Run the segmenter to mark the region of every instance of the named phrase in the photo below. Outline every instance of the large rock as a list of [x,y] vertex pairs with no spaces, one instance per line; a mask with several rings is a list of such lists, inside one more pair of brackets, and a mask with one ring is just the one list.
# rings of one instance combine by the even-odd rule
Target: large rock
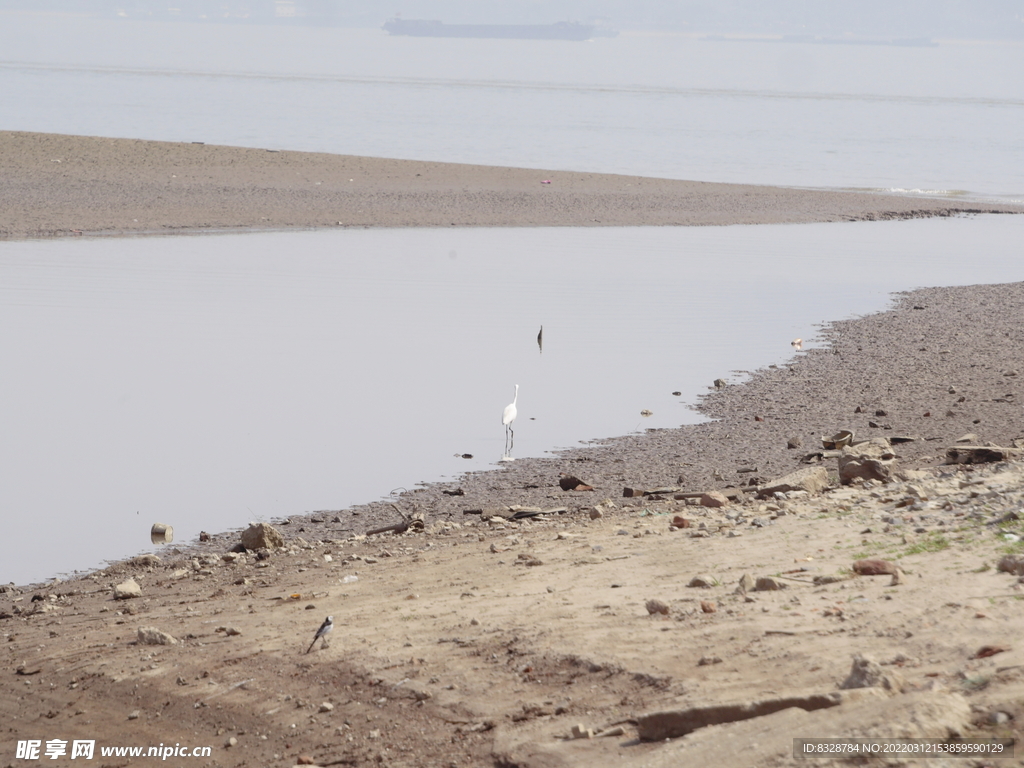
[[712,491],[704,494],[700,498],[700,505],[705,507],[714,508],[718,508],[726,506],[729,504],[729,500],[726,495],[718,491]]
[[1016,575],[1024,575],[1024,555],[1007,554],[1000,559],[997,568],[998,571],[1005,572]]
[[838,459],[840,483],[849,484],[856,480],[873,480],[881,482],[888,482],[892,475],[896,458],[889,441],[884,438],[875,438],[844,448]]
[[801,469],[781,477],[758,489],[758,497],[770,496],[777,492],[786,492],[802,490],[812,494],[820,493],[830,487],[830,483],[827,469],[819,466]]
[[884,689],[892,693],[900,693],[904,686],[903,678],[898,674],[892,671],[887,671],[871,658],[863,655],[856,655],[853,661],[850,674],[840,687],[840,689],[849,689],[875,687]]
[[122,600],[141,597],[142,593],[140,585],[133,579],[131,578],[113,587],[113,594],[115,600]]
[[140,627],[137,631],[137,639],[139,644],[146,645],[175,645],[178,641],[173,636],[154,627]]
[[877,558],[869,558],[856,561],[853,565],[853,571],[859,575],[896,575],[899,570],[898,566],[893,562]]
[[249,550],[284,548],[285,543],[283,535],[272,526],[266,523],[253,523],[241,535],[241,545]]

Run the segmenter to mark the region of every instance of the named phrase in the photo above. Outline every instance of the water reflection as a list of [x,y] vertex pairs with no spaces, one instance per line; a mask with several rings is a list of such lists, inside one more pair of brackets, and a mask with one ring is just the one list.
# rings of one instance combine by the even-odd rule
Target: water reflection
[[[335,509],[380,497],[391,489],[493,466],[503,455],[532,456],[587,440],[700,420],[688,407],[717,378],[742,379],[742,372],[789,358],[792,338],[813,339],[815,324],[885,307],[889,292],[924,285],[1011,281],[1024,278],[1016,249],[1024,234],[1024,217],[737,228],[342,231],[170,238],[0,242],[0,355],[6,370],[0,381],[0,498],[8,540],[17,543],[0,564],[0,582],[39,579],[148,548],[152,523],[173,525],[176,542],[187,542],[199,534],[304,511]],[[512,395],[518,412],[506,455],[496,417]]]

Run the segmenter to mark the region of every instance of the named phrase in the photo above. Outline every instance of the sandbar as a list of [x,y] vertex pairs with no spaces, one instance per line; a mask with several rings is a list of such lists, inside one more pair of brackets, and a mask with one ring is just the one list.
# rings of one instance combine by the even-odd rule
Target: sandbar
[[422,227],[683,226],[822,222],[912,218],[977,213],[1024,213],[1024,206],[846,191],[715,183],[560,170],[525,169],[156,141],[0,131],[0,239],[15,239],[90,234],[108,235],[354,227]]

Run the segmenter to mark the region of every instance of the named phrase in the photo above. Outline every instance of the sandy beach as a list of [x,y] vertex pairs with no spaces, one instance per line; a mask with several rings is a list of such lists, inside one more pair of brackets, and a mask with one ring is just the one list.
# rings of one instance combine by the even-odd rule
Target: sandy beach
[[[710,389],[699,406],[709,423],[622,437],[408,492],[395,502],[328,511],[274,523],[283,538],[241,551],[239,532],[224,532],[67,581],[1,591],[3,764],[14,763],[19,740],[95,740],[97,748],[168,745],[211,748],[208,757],[167,760],[167,765],[557,766],[836,766],[834,758],[794,758],[793,738],[1018,739],[1013,759],[957,758],[946,763],[906,753],[855,765],[1024,765],[1019,746],[1024,718],[1022,506],[1024,499],[1022,380],[1024,283],[915,290],[898,297],[890,311],[827,326],[828,346],[797,353],[789,364],[755,372],[747,383]],[[145,142],[1,133],[3,237],[327,226],[394,226],[768,223],[948,215],[964,211],[945,201],[451,165]],[[840,458],[821,443],[844,429],[895,456],[863,461],[878,478],[839,483]],[[981,464],[948,463],[948,452],[986,444],[1007,449]],[[822,482],[773,491],[780,479],[798,470]],[[869,557],[889,564],[881,575],[867,575],[856,563]],[[329,614],[335,630],[311,646],[316,629]],[[131,580],[138,596],[117,599],[114,590]],[[103,764],[127,765],[128,757],[109,755]],[[136,756],[135,766],[164,761]]]
[[565,171],[503,168],[206,145],[0,131],[0,238],[16,238],[87,234],[135,234],[191,231],[308,228],[313,227],[610,226],[768,224],[911,218],[987,212],[1024,212],[1024,206],[841,192],[698,182]]

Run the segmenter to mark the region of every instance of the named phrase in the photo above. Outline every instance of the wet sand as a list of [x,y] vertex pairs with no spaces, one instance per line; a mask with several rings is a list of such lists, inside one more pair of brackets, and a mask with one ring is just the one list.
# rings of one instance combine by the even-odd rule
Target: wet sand
[[555,170],[535,170],[178,143],[0,131],[0,239],[87,234],[134,234],[321,227],[586,226],[708,225],[794,223],[908,218],[990,212],[1024,213],[1024,206],[904,197],[863,193],[699,182]]

